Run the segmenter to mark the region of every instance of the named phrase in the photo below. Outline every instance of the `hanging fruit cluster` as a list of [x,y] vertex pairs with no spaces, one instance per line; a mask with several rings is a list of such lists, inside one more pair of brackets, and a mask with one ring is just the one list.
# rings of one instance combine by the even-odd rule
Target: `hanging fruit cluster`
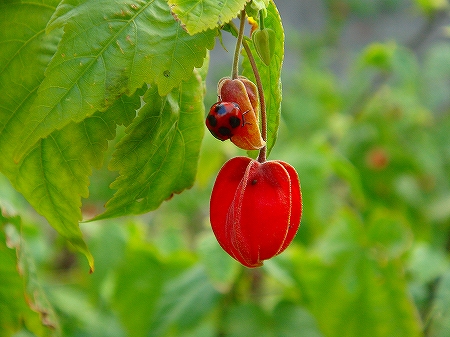
[[[250,268],[262,266],[264,260],[269,259],[285,250],[293,240],[299,227],[302,211],[302,203],[299,179],[296,170],[290,165],[280,160],[266,161],[267,121],[263,90],[255,62],[251,62],[257,85],[246,78],[238,75],[237,67],[240,49],[243,42],[243,31],[245,20],[245,11],[241,11],[241,20],[232,72],[232,76],[221,79],[218,84],[218,95],[219,101],[212,106],[206,119],[206,124],[213,136],[222,141],[229,139],[238,147],[247,150],[259,150],[259,155],[257,160],[246,157],[235,157],[226,162],[218,173],[212,192],[210,202],[210,220],[213,232],[222,248],[232,257],[245,266]],[[259,24],[260,29],[252,32],[252,38],[256,50],[263,63],[268,65],[273,54],[274,32],[264,27],[262,15]],[[248,53],[249,60],[253,58],[252,53]]]

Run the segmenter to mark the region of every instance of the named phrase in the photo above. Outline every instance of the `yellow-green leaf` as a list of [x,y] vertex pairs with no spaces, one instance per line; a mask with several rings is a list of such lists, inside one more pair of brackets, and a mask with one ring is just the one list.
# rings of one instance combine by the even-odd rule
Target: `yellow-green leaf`
[[230,21],[230,20],[238,16],[239,11],[243,9],[248,0],[225,0],[221,1],[209,0],[168,0],[171,10],[182,23],[187,31],[192,35],[205,30],[217,27]]

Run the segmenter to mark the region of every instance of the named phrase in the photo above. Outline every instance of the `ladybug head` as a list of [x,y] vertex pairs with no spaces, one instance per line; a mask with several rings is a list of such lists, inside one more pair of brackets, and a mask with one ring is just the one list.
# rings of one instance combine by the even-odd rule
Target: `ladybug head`
[[240,110],[240,108],[238,104],[234,102],[218,102],[212,106],[211,110],[214,109],[215,114],[222,116],[222,115],[233,114],[238,114]]

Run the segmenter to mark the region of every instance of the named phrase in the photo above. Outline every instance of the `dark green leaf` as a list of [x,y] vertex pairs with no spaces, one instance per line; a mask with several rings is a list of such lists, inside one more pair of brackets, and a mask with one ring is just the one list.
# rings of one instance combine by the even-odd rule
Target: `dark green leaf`
[[127,134],[118,145],[110,165],[110,169],[119,170],[120,176],[111,186],[118,189],[114,196],[106,205],[106,211],[96,219],[123,215],[144,213],[155,209],[165,200],[187,188],[191,187],[195,178],[200,147],[204,129],[203,87],[201,78],[194,74],[189,81],[182,83],[179,90],[175,90],[166,96],[160,97],[155,87],[150,88],[145,97],[146,105],[139,111],[139,115],[131,125],[126,129]]

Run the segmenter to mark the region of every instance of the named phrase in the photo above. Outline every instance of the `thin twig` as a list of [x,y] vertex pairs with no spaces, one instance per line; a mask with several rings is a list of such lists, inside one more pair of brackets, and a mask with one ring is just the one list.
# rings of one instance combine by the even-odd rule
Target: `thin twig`
[[232,67],[232,71],[231,78],[233,79],[237,79],[239,74],[238,69],[239,61],[239,57],[244,34],[245,20],[246,15],[245,10],[242,10],[240,16],[240,25],[237,38],[234,56]]
[[[260,106],[261,116],[260,114],[261,120],[261,136],[266,143],[267,139],[267,115],[263,87],[260,75],[259,74],[255,60],[249,46],[245,40],[243,42],[244,51],[245,50],[253,71],[255,77],[258,93]],[[258,160],[261,163],[266,161],[267,144],[264,147],[260,149]]]

